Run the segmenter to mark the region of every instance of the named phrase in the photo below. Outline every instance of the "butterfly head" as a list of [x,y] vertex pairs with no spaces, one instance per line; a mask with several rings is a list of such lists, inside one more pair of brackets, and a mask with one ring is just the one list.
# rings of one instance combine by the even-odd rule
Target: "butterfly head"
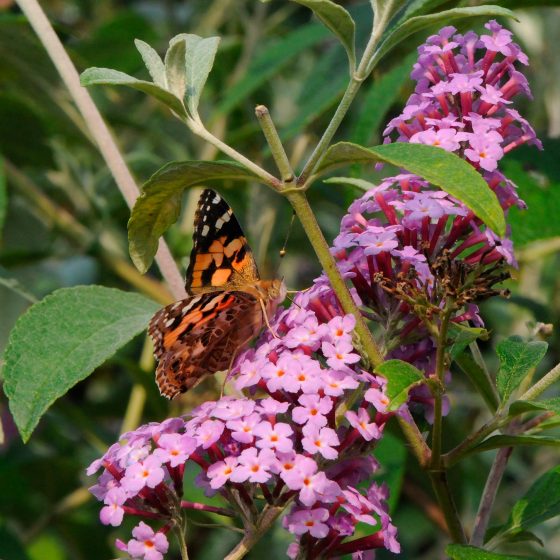
[[282,279],[275,279],[273,280],[260,280],[255,287],[257,292],[255,295],[262,300],[269,303],[274,309],[286,298],[286,287]]

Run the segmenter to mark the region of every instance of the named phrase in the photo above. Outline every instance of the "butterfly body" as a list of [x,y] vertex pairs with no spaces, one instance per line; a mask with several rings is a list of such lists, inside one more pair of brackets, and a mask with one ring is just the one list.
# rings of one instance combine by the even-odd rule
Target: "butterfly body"
[[235,354],[260,332],[267,320],[264,316],[271,317],[285,296],[285,287],[281,280],[261,280],[253,256],[241,229],[229,205],[214,191],[207,189],[201,194],[196,214],[191,256],[186,276],[186,289],[190,297],[170,305],[157,312],[150,322],[149,333],[154,342],[154,352],[157,360],[156,381],[163,397],[172,398],[190,389],[204,376],[230,368]]

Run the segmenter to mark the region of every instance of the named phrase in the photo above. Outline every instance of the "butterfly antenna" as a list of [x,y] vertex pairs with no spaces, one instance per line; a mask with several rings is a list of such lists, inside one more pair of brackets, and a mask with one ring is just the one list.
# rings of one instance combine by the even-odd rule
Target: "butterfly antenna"
[[281,249],[279,254],[282,259],[286,254],[286,248],[293,226],[293,225],[295,218],[295,211],[292,211],[292,214],[290,222],[288,228],[286,236],[282,249]]
[[[288,295],[286,295],[286,297],[291,303],[295,305],[300,309],[302,309],[302,307],[292,298]],[[297,291],[291,291],[291,293],[297,293]]]

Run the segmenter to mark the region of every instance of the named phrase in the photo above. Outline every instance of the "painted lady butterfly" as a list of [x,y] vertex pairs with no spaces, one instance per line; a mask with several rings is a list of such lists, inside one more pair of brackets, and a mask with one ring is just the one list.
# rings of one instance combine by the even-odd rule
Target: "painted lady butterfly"
[[230,368],[236,353],[257,335],[285,297],[286,290],[282,280],[261,280],[250,248],[238,222],[228,204],[214,191],[207,189],[201,194],[195,217],[193,246],[186,275],[186,290],[190,297],[161,309],[150,321],[149,333],[154,343],[154,353],[157,360],[156,380],[161,394],[170,399],[190,389],[204,376]]

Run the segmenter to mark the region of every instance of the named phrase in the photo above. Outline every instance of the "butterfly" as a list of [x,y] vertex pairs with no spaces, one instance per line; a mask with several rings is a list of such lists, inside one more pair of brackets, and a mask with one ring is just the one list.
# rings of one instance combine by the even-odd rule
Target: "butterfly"
[[171,399],[190,389],[208,374],[230,369],[236,354],[258,334],[287,294],[282,280],[261,280],[251,251],[241,228],[230,207],[220,195],[213,190],[205,189],[200,196],[195,216],[192,252],[186,275],[186,290],[189,296],[158,311],[150,322],[149,333],[154,343],[154,354],[157,360],[156,381],[162,396]]

